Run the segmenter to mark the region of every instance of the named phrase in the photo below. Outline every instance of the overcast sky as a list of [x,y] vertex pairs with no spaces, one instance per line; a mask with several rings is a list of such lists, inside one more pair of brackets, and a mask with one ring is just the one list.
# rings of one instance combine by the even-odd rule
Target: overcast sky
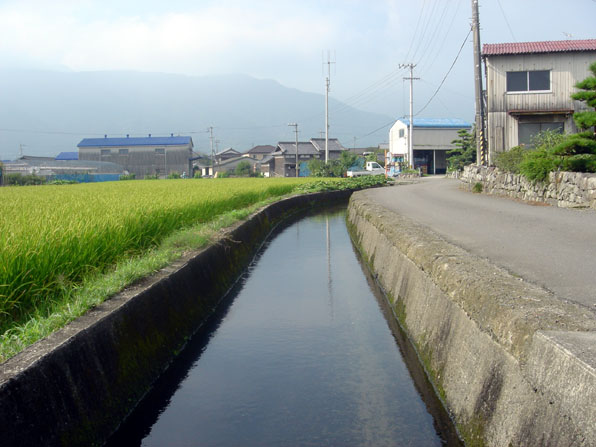
[[[406,72],[398,70],[399,63],[416,63],[414,76],[422,78],[415,82],[415,113],[424,106],[440,84],[463,44],[463,50],[447,80],[432,102],[418,115],[426,117],[451,117],[472,120],[474,111],[471,34],[466,42],[471,14],[471,0],[306,0],[296,1],[274,0],[0,0],[0,59],[4,68],[18,67],[77,71],[100,70],[131,70],[203,75],[242,73],[259,78],[275,79],[286,86],[324,94],[323,52],[330,49],[334,63],[331,73],[331,96],[359,108],[398,117],[408,113],[408,85],[402,80]],[[480,0],[480,17],[483,43],[595,38],[596,0]]]

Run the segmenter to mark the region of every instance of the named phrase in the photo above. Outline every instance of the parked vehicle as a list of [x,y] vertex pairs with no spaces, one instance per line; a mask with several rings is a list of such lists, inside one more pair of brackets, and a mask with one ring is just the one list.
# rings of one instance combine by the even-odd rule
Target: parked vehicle
[[385,175],[385,169],[380,165],[376,162],[372,161],[367,161],[366,164],[365,169],[361,170],[347,170],[347,177],[355,177],[367,175]]

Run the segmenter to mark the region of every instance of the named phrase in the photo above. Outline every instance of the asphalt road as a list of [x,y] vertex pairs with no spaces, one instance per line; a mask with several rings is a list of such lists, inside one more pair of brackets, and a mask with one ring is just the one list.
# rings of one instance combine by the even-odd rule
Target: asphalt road
[[427,226],[448,240],[472,253],[488,259],[493,263],[526,280],[550,290],[557,296],[582,304],[596,311],[596,211],[557,208],[550,206],[535,206],[510,199],[468,192],[459,189],[459,180],[435,177],[422,179],[420,183],[373,189],[364,192],[371,200]]

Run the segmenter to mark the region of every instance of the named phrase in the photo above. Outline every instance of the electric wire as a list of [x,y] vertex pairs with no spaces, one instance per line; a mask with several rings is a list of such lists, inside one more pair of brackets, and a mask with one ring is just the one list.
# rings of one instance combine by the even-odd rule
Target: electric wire
[[498,4],[504,19],[513,39],[514,42],[517,42],[517,40],[510,25],[500,0],[496,0]]
[[472,31],[472,28],[470,28],[454,60],[449,69],[443,78],[441,82],[436,90],[428,101],[419,111],[413,115],[418,116],[421,112],[425,110],[428,105],[429,105],[440,90],[448,76],[455,65],[468,39]]

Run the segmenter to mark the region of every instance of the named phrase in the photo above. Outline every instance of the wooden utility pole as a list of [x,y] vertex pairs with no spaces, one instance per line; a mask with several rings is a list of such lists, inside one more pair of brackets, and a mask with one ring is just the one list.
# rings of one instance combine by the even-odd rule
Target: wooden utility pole
[[475,105],[476,113],[475,117],[476,133],[477,159],[477,164],[484,165],[488,165],[488,159],[486,151],[485,132],[485,117],[483,93],[482,78],[481,51],[481,47],[479,27],[479,21],[478,0],[472,0],[472,24],[473,36],[474,58],[475,90]]

